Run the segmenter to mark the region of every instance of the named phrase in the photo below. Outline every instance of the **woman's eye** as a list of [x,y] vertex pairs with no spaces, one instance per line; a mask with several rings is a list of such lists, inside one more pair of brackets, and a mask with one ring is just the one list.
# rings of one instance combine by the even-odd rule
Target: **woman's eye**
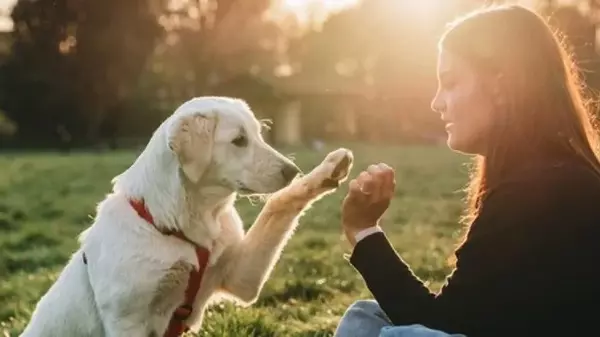
[[238,147],[244,147],[247,145],[248,141],[246,137],[247,136],[241,135],[232,140],[232,142],[233,144]]

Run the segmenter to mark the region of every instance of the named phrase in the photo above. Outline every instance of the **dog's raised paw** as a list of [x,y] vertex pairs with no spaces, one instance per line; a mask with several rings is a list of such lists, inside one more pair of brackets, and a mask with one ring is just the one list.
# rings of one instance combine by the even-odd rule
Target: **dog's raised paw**
[[347,178],[353,163],[353,154],[349,149],[340,148],[328,154],[321,165],[321,170],[319,170],[322,175],[319,177],[322,179],[319,185],[322,188],[330,189],[331,188],[337,188],[341,182],[342,182]]
[[341,148],[331,153],[327,156],[326,160],[331,162],[335,164],[333,171],[332,171],[330,179],[340,182],[342,182],[347,178],[353,163],[353,154],[351,150]]
[[296,180],[287,187],[274,194],[270,199],[269,206],[272,211],[280,209],[301,209],[306,206],[309,202],[316,200],[317,198],[333,191],[347,178],[351,169],[353,162],[353,153],[347,149],[341,148],[329,153],[320,164],[307,174]]

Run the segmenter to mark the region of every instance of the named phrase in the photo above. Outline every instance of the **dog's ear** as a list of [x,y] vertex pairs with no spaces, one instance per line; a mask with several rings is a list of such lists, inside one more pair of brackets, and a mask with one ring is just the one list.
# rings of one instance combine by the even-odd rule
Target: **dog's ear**
[[168,144],[170,148],[177,156],[181,166],[182,170],[189,180],[195,183],[199,181],[211,161],[215,129],[216,129],[216,118],[212,116],[193,115],[195,116],[184,117],[176,127],[169,140]]

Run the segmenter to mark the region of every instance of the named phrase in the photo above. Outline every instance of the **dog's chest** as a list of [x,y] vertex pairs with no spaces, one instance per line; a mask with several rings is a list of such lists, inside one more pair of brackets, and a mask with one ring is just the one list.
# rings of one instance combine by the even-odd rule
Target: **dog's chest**
[[241,220],[237,214],[228,213],[224,213],[224,216],[219,217],[215,222],[215,227],[218,228],[217,234],[212,241],[211,258],[210,256],[209,266],[214,266],[227,250],[240,243],[243,238],[244,234],[243,226]]

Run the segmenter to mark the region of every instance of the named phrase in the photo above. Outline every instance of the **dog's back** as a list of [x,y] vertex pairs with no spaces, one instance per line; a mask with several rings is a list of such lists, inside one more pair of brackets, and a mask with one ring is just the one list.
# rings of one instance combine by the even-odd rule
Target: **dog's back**
[[[56,281],[38,303],[30,322],[21,336],[25,337],[56,336],[104,336],[103,330],[94,301],[94,295],[89,282],[87,270],[84,263],[81,250],[78,250],[72,257]],[[35,314],[41,312],[45,314]]]

